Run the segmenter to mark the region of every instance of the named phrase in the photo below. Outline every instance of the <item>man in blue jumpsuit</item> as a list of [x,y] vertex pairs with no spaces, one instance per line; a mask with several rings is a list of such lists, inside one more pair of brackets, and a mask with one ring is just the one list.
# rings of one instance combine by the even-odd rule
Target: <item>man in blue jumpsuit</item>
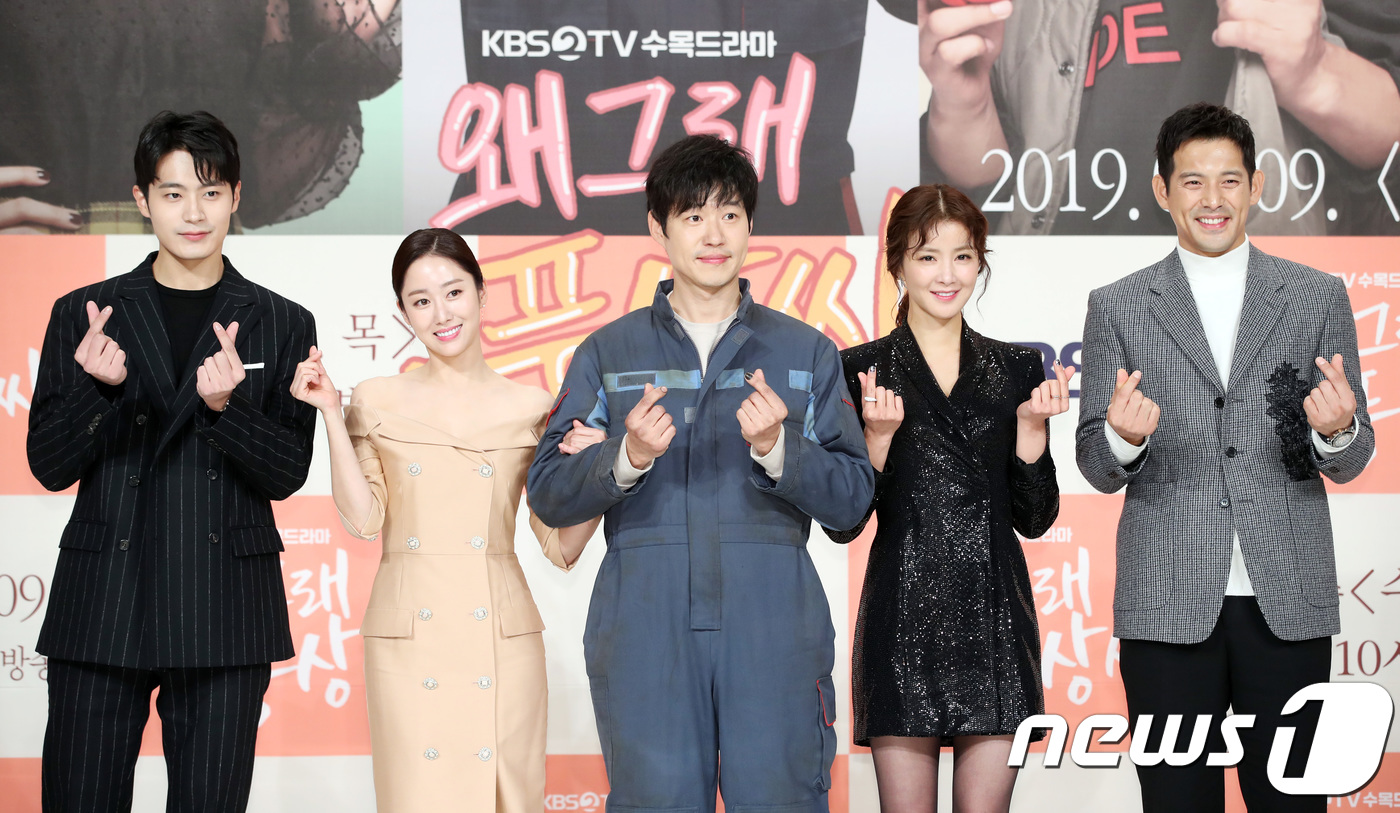
[[[817,330],[754,302],[738,272],[745,259],[757,192],[755,170],[742,150],[711,136],[690,136],[658,157],[646,179],[650,234],[666,250],[675,274],[659,285],[654,302],[598,330],[577,349],[528,477],[530,505],[545,522],[558,528],[604,514],[607,551],[595,585],[583,640],[595,714],[611,787],[609,811],[714,811],[717,778],[728,811],[825,813],[835,751],[834,632],[824,591],[806,548],[812,519],[835,529],[858,524],[872,497],[873,479],[855,409],[847,402],[837,348]],[[609,439],[570,456],[558,446],[577,420],[605,430]]]

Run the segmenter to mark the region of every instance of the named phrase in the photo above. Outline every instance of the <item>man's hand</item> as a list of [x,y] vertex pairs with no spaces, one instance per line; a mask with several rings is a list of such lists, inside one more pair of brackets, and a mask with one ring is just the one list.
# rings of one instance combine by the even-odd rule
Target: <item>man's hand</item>
[[103,328],[114,310],[111,305],[99,310],[95,302],[89,301],[85,304],[90,327],[76,348],[74,358],[83,370],[99,382],[110,385],[122,384],[128,374],[125,366],[126,354],[115,341],[104,335]]
[[676,433],[671,416],[658,402],[668,392],[665,387],[655,388],[649,383],[644,386],[643,397],[625,418],[627,459],[635,469],[644,470],[651,465],[652,461],[665,453]]
[[742,437],[752,446],[759,456],[765,456],[770,453],[778,438],[781,425],[788,413],[785,403],[767,384],[761,368],[745,375],[745,379],[755,389],[741,405],[736,414],[740,424]]
[[[47,234],[49,228],[71,232],[83,226],[81,215],[75,211],[34,200],[28,197],[19,197],[0,203],[0,234]],[[49,173],[37,167],[21,166],[0,166],[0,188],[11,187],[39,187],[47,185],[50,181]]]
[[1218,11],[1217,26],[1212,38],[1215,45],[1224,48],[1238,48],[1259,54],[1281,104],[1287,107],[1305,101],[1327,47],[1322,35],[1321,22],[1324,13],[1322,0],[1217,0]]
[[233,321],[226,330],[216,321],[212,327],[221,346],[221,350],[205,360],[202,366],[197,369],[197,392],[211,410],[223,411],[234,389],[247,376],[235,348],[235,342],[239,324]]
[[1106,422],[1119,436],[1133,446],[1140,446],[1157,428],[1160,412],[1159,406],[1136,389],[1143,375],[1138,370],[1129,375],[1127,371],[1120,368],[1117,373],[1116,387],[1107,412]]
[[942,111],[979,110],[992,103],[990,71],[1001,51],[1006,20],[1010,17],[1013,6],[1011,0],[1003,0],[990,4],[946,5],[938,0],[919,0],[918,25],[920,65],[932,85],[935,98],[930,105]]
[[1354,392],[1347,381],[1343,368],[1343,357],[1336,353],[1330,363],[1320,356],[1315,361],[1325,379],[1305,397],[1303,405],[1310,426],[1325,438],[1353,424],[1356,407]]

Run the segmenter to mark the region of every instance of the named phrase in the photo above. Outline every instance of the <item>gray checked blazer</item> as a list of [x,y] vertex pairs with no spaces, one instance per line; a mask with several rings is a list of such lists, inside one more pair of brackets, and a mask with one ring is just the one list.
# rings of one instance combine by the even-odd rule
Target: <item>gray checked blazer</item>
[[[1245,293],[1229,382],[1222,383],[1177,251],[1149,267],[1091,293],[1083,338],[1080,419],[1076,436],[1077,464],[1088,481],[1103,493],[1128,488],[1118,529],[1114,616],[1116,637],[1176,643],[1202,642],[1214,628],[1223,602],[1236,530],[1257,601],[1272,631],[1283,640],[1301,640],[1339,632],[1338,593],[1330,516],[1321,474],[1340,484],[1357,477],[1373,454],[1374,437],[1362,388],[1354,318],[1343,282],[1325,273],[1251,248]],[[1280,398],[1278,382],[1298,370],[1299,387],[1312,387],[1322,378],[1314,359],[1343,355],[1345,373],[1356,397],[1358,434],[1342,453],[1323,462],[1312,449],[1306,425],[1269,416],[1272,376],[1275,402],[1287,401],[1300,413],[1301,396]],[[1144,454],[1126,468],[1117,463],[1103,431],[1117,369],[1142,370],[1141,391],[1160,406],[1160,420]],[[1292,475],[1284,460],[1287,449],[1293,450]]]

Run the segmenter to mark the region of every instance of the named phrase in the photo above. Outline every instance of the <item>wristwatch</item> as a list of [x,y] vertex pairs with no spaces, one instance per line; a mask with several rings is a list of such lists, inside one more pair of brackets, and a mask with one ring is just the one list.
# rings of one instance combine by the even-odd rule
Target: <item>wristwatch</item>
[[1352,426],[1348,426],[1323,438],[1324,442],[1329,446],[1333,448],[1340,448],[1345,446],[1355,434],[1355,430]]

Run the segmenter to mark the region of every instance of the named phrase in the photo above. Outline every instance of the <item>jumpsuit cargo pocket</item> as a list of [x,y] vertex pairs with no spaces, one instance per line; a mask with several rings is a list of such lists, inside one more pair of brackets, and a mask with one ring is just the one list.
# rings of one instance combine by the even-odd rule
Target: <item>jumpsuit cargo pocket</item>
[[820,730],[822,749],[820,771],[815,786],[818,791],[829,791],[831,787],[831,771],[837,751],[837,737],[834,725],[836,718],[836,700],[833,681],[829,675],[818,679],[817,684],[819,705],[818,724]]

